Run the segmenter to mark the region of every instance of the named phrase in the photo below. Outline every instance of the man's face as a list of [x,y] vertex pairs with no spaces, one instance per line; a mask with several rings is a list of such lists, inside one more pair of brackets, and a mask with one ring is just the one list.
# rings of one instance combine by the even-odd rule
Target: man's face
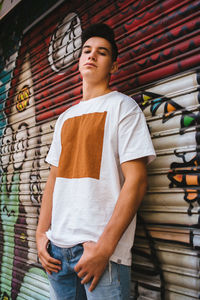
[[112,59],[112,50],[111,45],[106,39],[99,37],[93,37],[89,39],[88,39],[83,46],[81,56],[79,62],[79,70],[84,80],[88,80],[92,82],[94,81],[100,83],[101,81],[104,82],[105,80],[109,80],[110,76],[110,74],[114,73],[117,69],[117,62],[113,62]]

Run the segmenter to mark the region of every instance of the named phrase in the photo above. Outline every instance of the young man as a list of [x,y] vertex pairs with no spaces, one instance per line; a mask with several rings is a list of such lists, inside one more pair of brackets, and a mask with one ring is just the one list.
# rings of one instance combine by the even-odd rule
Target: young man
[[147,184],[146,171],[146,164],[154,158],[155,154],[143,114],[133,99],[109,88],[110,77],[117,69],[117,50],[112,29],[104,24],[95,24],[88,28],[82,35],[82,51],[79,62],[79,70],[82,76],[83,83],[83,93],[81,102],[66,111],[58,118],[51,147],[46,160],[51,164],[51,169],[44,192],[36,238],[39,258],[49,277],[52,300],[88,300],[129,300],[130,282],[131,250],[133,243],[136,219],[135,215],[145,193]]

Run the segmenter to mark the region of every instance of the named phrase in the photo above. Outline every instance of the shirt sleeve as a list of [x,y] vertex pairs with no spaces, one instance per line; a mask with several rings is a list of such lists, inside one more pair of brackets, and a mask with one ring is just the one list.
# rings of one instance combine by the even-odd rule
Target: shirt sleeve
[[53,137],[53,139],[48,153],[46,158],[46,162],[54,166],[58,167],[61,151],[61,144],[60,133],[59,122],[59,118],[56,123],[54,132]]
[[147,162],[149,163],[154,160],[156,156],[149,131],[146,122],[145,118],[143,113],[137,104],[133,101],[134,105],[130,106],[130,103],[125,112],[123,112],[119,122],[118,131],[118,150],[120,163],[144,157],[147,157]]

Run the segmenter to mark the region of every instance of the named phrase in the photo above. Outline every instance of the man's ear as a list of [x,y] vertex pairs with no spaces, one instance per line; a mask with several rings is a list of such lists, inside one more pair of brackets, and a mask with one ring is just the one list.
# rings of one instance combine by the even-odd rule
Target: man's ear
[[110,74],[112,74],[116,72],[117,72],[118,68],[118,62],[116,61],[114,61],[111,68]]

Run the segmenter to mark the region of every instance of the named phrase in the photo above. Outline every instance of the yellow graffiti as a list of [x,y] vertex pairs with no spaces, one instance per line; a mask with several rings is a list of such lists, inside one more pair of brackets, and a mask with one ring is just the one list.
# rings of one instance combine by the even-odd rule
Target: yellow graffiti
[[143,99],[142,105],[144,105],[142,106],[146,105],[147,102],[152,99],[151,97],[144,94],[142,95]]
[[24,243],[26,240],[26,235],[23,233],[21,233],[20,238]]
[[30,91],[29,87],[27,85],[23,87],[18,94],[17,97],[16,107],[19,112],[21,112],[25,110],[29,104],[29,99],[31,94]]

